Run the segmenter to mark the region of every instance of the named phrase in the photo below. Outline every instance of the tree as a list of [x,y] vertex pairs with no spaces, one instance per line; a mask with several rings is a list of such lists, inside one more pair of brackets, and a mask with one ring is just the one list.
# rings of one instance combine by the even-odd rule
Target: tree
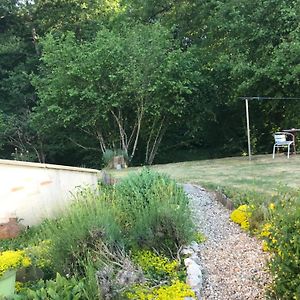
[[[206,143],[214,145],[214,148],[221,146],[223,154],[228,144],[230,140],[240,141],[240,144],[234,143],[238,147],[234,150],[230,145],[228,150],[232,153],[242,152],[246,145],[245,133],[244,109],[238,97],[251,95],[276,96],[281,97],[286,96],[295,97],[299,96],[298,74],[297,67],[298,63],[296,58],[299,54],[299,0],[293,1],[272,1],[268,0],[246,1],[229,0],[231,1],[201,1],[194,3],[184,1],[177,7],[176,12],[168,21],[175,24],[180,37],[185,36],[190,38],[192,44],[197,45],[198,55],[202,62],[201,73],[206,79],[209,92],[205,98],[214,118],[202,121],[203,132],[209,132],[208,136],[202,136]],[[266,151],[268,146],[267,139],[271,143],[271,132],[281,127],[287,126],[297,126],[299,119],[295,114],[298,102],[274,101],[258,103],[251,108],[252,130],[257,132],[257,143],[254,148],[258,151]],[[189,115],[191,120],[196,120],[192,123],[190,128],[191,134],[197,127],[197,119]],[[287,115],[291,123],[288,125]]]
[[[141,25],[125,29],[119,33],[105,29],[100,31],[94,41],[81,44],[75,41],[74,34],[68,34],[63,38],[55,38],[49,34],[44,43],[44,50],[42,58],[45,65],[40,76],[35,77],[34,82],[41,100],[35,112],[35,122],[42,123],[46,118],[50,122],[39,129],[45,131],[61,124],[66,128],[72,127],[76,129],[98,141],[99,148],[103,153],[108,149],[121,149],[128,153],[130,161],[134,156],[140,140],[141,132],[149,137],[143,138],[146,143],[147,153],[147,164],[152,162],[166,126],[172,121],[172,117],[180,115],[185,104],[184,95],[190,93],[189,80],[182,68],[189,59],[188,55],[175,48],[165,29],[159,25],[146,26]],[[82,147],[87,147],[74,140],[73,135],[68,138]],[[152,126],[150,130],[145,129],[146,124]]]
[[74,32],[77,39],[80,40],[86,40],[94,38],[97,31],[103,26],[110,26],[114,20],[123,10],[119,0],[58,0],[37,0],[33,6],[32,13],[32,18],[36,25],[37,32],[41,37],[50,32],[57,35],[60,35],[69,31]]
[[[38,61],[38,57],[32,35],[32,25],[27,17],[27,12],[24,6],[18,1],[2,1],[0,7],[0,105],[0,109],[2,112],[2,120],[4,120],[1,136],[1,142],[5,151],[4,155],[8,158],[15,152],[23,154],[28,153],[27,158],[31,160],[41,159],[40,155],[36,156],[40,143],[37,139],[37,136],[29,126],[29,116],[32,108],[35,104],[36,99],[34,89],[30,82],[30,74],[36,67]],[[41,148],[38,152],[41,154]]]

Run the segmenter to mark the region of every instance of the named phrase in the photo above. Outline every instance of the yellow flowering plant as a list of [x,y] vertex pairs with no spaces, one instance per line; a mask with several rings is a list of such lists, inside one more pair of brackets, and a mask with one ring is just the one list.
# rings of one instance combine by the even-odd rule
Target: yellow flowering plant
[[[176,260],[172,260],[165,256],[149,250],[139,250],[133,256],[133,261],[140,266],[148,279],[147,284],[138,285],[134,286],[129,290],[124,293],[124,295],[127,299],[146,300],[168,300],[166,299],[178,300],[185,299],[185,297],[195,297],[195,293],[191,290],[190,286],[183,282],[182,273],[179,262]],[[165,284],[161,286],[157,286],[157,282],[162,282],[163,280]]]
[[136,263],[141,267],[144,272],[154,279],[159,279],[167,277],[172,278],[177,278],[178,276],[177,272],[179,265],[177,260],[171,260],[163,255],[159,255],[151,251],[147,250],[140,250],[133,255],[133,259],[135,263]]
[[14,250],[9,250],[0,253],[0,277],[2,277],[6,271],[7,271],[15,269],[22,267],[27,267],[31,265],[31,261],[29,257],[26,254],[24,250],[20,250],[12,251]]
[[272,226],[270,223],[265,223],[263,226],[259,235],[259,237],[263,239],[262,243],[262,247],[263,251],[268,251],[270,250],[268,244],[267,239],[270,237],[271,233],[270,231]]
[[274,211],[275,209],[275,204],[272,202],[271,202],[268,207],[270,211]]
[[252,214],[250,206],[245,204],[240,206],[231,213],[230,218],[232,221],[240,225],[242,229],[247,230],[249,230],[250,226],[249,220]]
[[158,287],[157,288],[151,289],[145,286],[138,286],[134,287],[132,291],[126,293],[125,295],[127,299],[136,300],[171,300],[169,299],[176,300],[182,300],[186,297],[190,297],[195,298],[195,293],[191,290],[190,286],[183,282],[179,280],[174,280],[171,285],[167,285]]

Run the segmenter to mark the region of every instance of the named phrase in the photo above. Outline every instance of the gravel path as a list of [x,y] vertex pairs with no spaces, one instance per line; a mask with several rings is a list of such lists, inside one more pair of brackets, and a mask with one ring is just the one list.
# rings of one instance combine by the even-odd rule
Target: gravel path
[[219,300],[253,300],[266,299],[265,294],[265,288],[270,282],[270,278],[265,267],[268,255],[261,250],[261,242],[242,231],[239,226],[229,220],[230,211],[223,207],[223,205],[213,199],[208,192],[201,188],[190,184],[185,184],[184,189],[188,193],[193,213],[194,220],[200,232],[203,232],[208,240],[200,245],[197,254],[201,262],[201,266],[203,270],[203,285],[200,299]]

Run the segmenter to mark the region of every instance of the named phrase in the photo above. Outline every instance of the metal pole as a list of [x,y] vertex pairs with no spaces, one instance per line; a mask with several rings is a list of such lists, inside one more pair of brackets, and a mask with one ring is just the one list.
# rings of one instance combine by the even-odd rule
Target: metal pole
[[251,151],[250,136],[249,118],[248,100],[249,99],[245,99],[246,110],[246,114],[247,128],[248,145],[248,151],[249,161],[251,161]]

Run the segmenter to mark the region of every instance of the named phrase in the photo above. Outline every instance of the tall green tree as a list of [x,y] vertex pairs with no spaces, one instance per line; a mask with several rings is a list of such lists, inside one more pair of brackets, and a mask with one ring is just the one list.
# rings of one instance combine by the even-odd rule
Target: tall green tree
[[60,35],[69,31],[74,32],[77,39],[80,40],[88,40],[94,38],[99,29],[104,26],[106,27],[114,24],[114,20],[122,13],[124,9],[119,0],[36,0],[32,8],[32,18],[36,26],[37,35],[43,36],[46,34],[51,32]]
[[29,118],[31,110],[35,106],[36,98],[35,92],[30,80],[30,73],[35,70],[39,59],[35,42],[33,37],[32,24],[28,16],[26,5],[18,1],[2,1],[0,5],[0,108],[5,125],[4,125],[1,136],[1,142],[4,146],[4,157],[10,158],[11,153],[19,153],[27,159],[42,161],[42,151],[38,148],[40,143],[34,130],[29,127]]
[[[130,161],[133,158],[138,147],[141,134],[143,131],[146,148],[146,163],[152,162],[166,127],[177,116],[181,114],[186,103],[184,96],[190,93],[191,86],[186,69],[190,67],[189,55],[176,48],[169,36],[168,31],[159,25],[139,25],[134,27],[126,28],[121,32],[116,32],[104,29],[99,32],[94,41],[81,44],[76,41],[73,34],[68,34],[63,38],[55,38],[49,34],[44,43],[44,50],[42,58],[44,65],[41,75],[35,78],[34,83],[37,88],[40,101],[35,113],[35,122],[40,123],[46,119],[50,121],[39,129],[50,132],[54,125],[56,129],[61,125],[66,128],[72,128],[92,137],[97,142],[103,154],[107,149],[121,149],[128,153]],[[72,135],[67,138],[76,144],[81,145]]]

